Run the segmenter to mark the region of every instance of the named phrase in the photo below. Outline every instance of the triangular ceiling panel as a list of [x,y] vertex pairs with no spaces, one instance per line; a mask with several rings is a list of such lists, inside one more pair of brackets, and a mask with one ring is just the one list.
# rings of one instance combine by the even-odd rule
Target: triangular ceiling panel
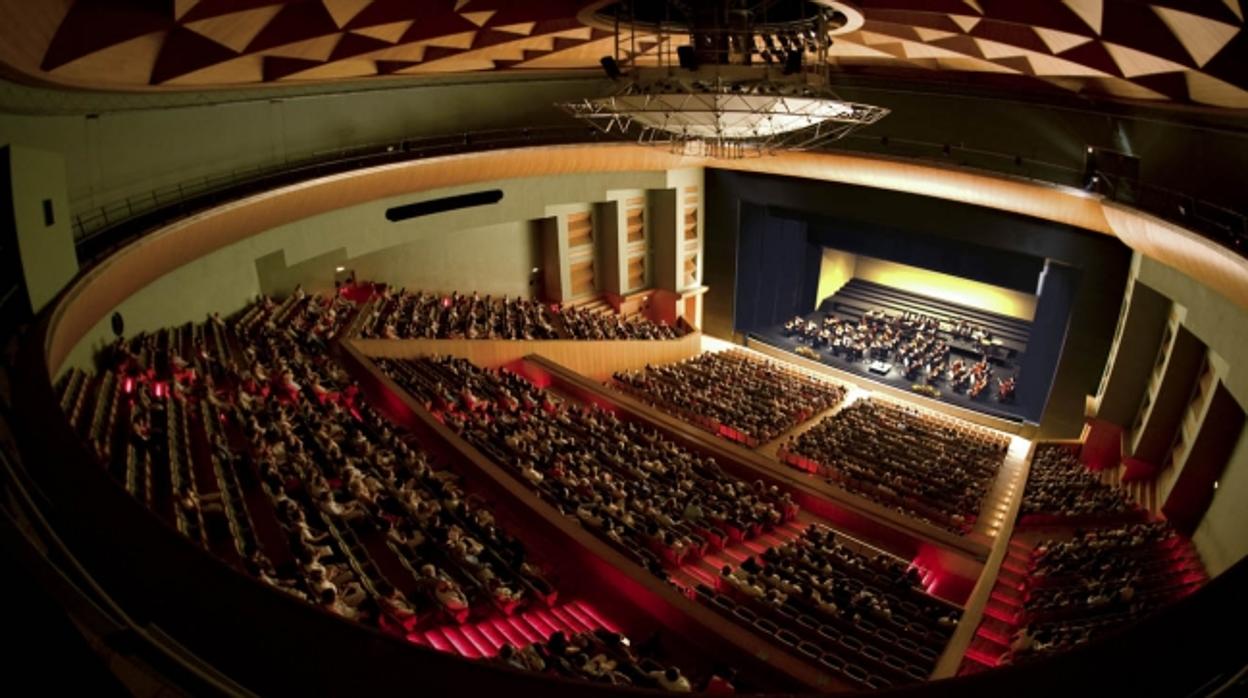
[[1121,76],[1121,70],[1115,60],[1108,52],[1101,41],[1093,41],[1062,52],[1062,57],[1068,60],[1082,64],[1110,75]]
[[[166,8],[162,10],[143,0],[117,0],[109,3],[75,2],[61,22],[43,55],[41,70],[50,71],[81,58],[159,31],[173,29],[174,23]],[[109,76],[111,82],[117,76]]]
[[1185,12],[1157,6],[1152,6],[1154,10],[1191,56],[1198,66],[1203,66],[1227,44],[1240,31],[1239,27],[1234,26]]
[[347,32],[342,35],[330,54],[328,60],[336,61],[377,51],[385,50],[391,48],[392,44],[382,40],[357,34],[352,32]]
[[410,67],[416,65],[420,61],[403,61],[381,60],[374,61],[377,68],[377,73],[386,75],[396,73]]
[[949,17],[953,21],[965,32],[971,32],[982,19],[981,17],[955,14],[950,14]]
[[926,42],[949,37],[956,34],[946,31],[922,27],[914,27],[914,30],[922,40]]
[[963,57],[960,53],[934,45],[916,42],[903,42],[904,57],[913,60],[918,59],[941,58],[952,58]]
[[1248,109],[1248,91],[1208,75],[1194,71],[1189,71],[1185,74],[1189,94],[1192,100],[1203,104],[1236,109]]
[[484,27],[485,25],[495,13],[495,11],[481,11],[477,12],[468,12],[460,13],[463,17],[474,24],[479,27]]
[[189,22],[183,25],[188,29],[239,52],[243,52],[259,33],[277,14],[281,9],[281,5],[271,5]]
[[985,20],[978,25],[970,32],[972,36],[1035,51],[1047,51],[1049,47],[1032,31],[1031,26],[998,21]]
[[978,43],[972,37],[964,35],[959,35],[931,42],[935,45],[963,54],[979,58],[983,58],[983,54]]
[[404,20],[386,24],[352,29],[352,33],[358,34],[388,42],[392,44],[398,42],[413,24],[415,20]]
[[264,81],[269,82],[279,80],[287,76],[322,65],[320,61],[292,58],[269,56],[265,56],[263,60],[263,69]]
[[173,78],[163,84],[174,86],[209,86],[259,83],[263,81],[263,57],[256,54],[242,56]]
[[1121,98],[1158,101],[1165,100],[1165,95],[1127,80],[1116,78],[1106,78],[1102,79],[1090,78],[1086,80],[1086,90],[1090,92],[1098,92]]
[[989,61],[971,57],[938,59],[939,65],[945,69],[964,71],[1018,74],[1018,70]]
[[1175,72],[1139,76],[1133,78],[1133,82],[1163,95],[1170,100],[1179,101],[1190,101],[1185,73]]
[[378,70],[374,61],[363,59],[348,59],[324,64],[286,76],[283,80],[329,80],[365,77],[377,74]]
[[366,7],[371,4],[372,0],[321,0],[327,10],[339,28],[345,27],[348,23]]
[[428,46],[433,47],[464,50],[470,48],[477,33],[475,30],[461,33],[433,38],[425,42]]
[[150,78],[151,84],[160,84],[178,76],[198,70],[211,65],[231,60],[238,56],[238,52],[184,27],[177,27],[168,34],[154,63]]
[[271,7],[276,6],[279,10],[286,4],[288,0],[199,0],[182,15],[178,16],[179,20],[185,23],[222,15],[226,15],[262,7]]
[[991,59],[1020,56],[1025,54],[1026,50],[1015,46],[978,38],[974,38],[974,42],[979,46],[981,54],[986,58]]
[[201,0],[174,0],[174,19],[180,19]]
[[120,84],[148,84],[156,58],[164,42],[166,31],[158,31],[129,39],[60,66],[52,72],[55,76],[73,81],[78,80],[89,80],[94,76],[97,80],[102,67],[113,82]]
[[1031,27],[1037,35],[1053,53],[1061,53],[1065,51],[1091,41],[1092,37],[1075,34],[1039,27]]
[[847,40],[842,37],[838,36],[829,50],[829,55],[835,57],[892,58],[892,55],[867,46],[862,44]]
[[1241,0],[1223,0],[1229,9],[1239,18],[1241,22],[1244,20],[1244,15],[1240,1]]
[[337,45],[346,33],[329,35],[276,47],[262,52],[267,56],[304,59],[323,62],[328,60]]
[[1062,0],[1062,2],[1084,21],[1095,33],[1100,34],[1103,26],[1104,0]]
[[324,5],[318,2],[303,2],[284,6],[247,47],[247,52],[254,52],[338,34],[340,29]]
[[1029,62],[1027,56],[1009,56],[998,58],[994,62],[1012,69],[1020,73],[1030,75],[1034,74],[1034,70]]
[[523,35],[529,35],[533,32],[536,22],[529,22],[525,23],[517,23],[506,25],[492,27],[494,30]]
[[983,15],[984,11],[980,4],[977,0],[963,0],[964,3],[973,9],[980,14]]
[[1186,70],[1186,66],[1140,51],[1108,42],[1102,42],[1105,48],[1113,58],[1119,67],[1123,76],[1127,78],[1143,75]]
[[1040,76],[1051,76],[1074,77],[1078,76],[1101,77],[1113,77],[1108,74],[1081,64],[1058,57],[1036,53],[1032,53],[1027,56],[1035,75]]

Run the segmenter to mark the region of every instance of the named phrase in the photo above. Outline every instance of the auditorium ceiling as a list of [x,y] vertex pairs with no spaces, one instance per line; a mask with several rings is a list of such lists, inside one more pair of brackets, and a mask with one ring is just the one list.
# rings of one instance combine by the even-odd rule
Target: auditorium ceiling
[[[408,76],[483,73],[518,74],[581,69],[600,72],[599,59],[614,52],[615,39],[607,24],[590,19],[601,0],[0,0],[0,58],[11,76],[44,84],[110,90],[177,90]],[[1051,93],[1055,91],[1234,108],[1248,108],[1248,39],[1243,31],[1245,0],[856,0],[865,24],[835,39],[830,58],[842,71]],[[638,64],[655,64],[664,48],[651,33],[622,40]]]

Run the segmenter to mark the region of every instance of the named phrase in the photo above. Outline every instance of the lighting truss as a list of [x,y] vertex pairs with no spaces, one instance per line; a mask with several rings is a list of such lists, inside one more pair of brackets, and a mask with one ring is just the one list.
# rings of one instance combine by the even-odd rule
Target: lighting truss
[[887,108],[844,101],[826,87],[811,83],[802,75],[787,77],[726,80],[721,78],[694,80],[665,77],[648,83],[632,80],[613,96],[584,99],[558,104],[563,110],[608,135],[635,138],[640,144],[664,146],[679,154],[720,158],[736,158],[765,155],[780,150],[808,150],[841,138],[860,127],[874,123],[890,113]]

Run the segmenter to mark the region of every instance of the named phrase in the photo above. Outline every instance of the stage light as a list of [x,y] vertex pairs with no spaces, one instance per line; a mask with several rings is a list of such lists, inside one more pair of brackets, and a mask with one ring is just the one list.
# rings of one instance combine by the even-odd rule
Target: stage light
[[614,80],[621,77],[622,73],[613,56],[604,56],[599,60],[606,74],[610,79]]
[[345,271],[347,269],[343,266],[338,266],[334,269],[336,273],[341,273]]
[[691,71],[697,70],[698,66],[697,57],[693,47],[689,45],[683,45],[677,48],[678,61],[681,67]]
[[789,75],[800,72],[802,68],[802,61],[803,53],[799,50],[790,50],[787,55],[785,65],[783,71],[784,75]]

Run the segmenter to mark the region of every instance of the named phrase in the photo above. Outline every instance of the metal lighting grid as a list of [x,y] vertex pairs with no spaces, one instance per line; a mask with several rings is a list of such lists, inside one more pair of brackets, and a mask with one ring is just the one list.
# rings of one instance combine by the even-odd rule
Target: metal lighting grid
[[778,150],[805,150],[843,137],[855,129],[876,122],[890,112],[886,108],[843,101],[830,92],[802,84],[761,82],[688,85],[672,82],[644,86],[632,82],[616,95],[559,104],[561,108],[607,134],[634,135],[641,144],[670,146],[674,152],[690,155],[729,158],[763,155]]

